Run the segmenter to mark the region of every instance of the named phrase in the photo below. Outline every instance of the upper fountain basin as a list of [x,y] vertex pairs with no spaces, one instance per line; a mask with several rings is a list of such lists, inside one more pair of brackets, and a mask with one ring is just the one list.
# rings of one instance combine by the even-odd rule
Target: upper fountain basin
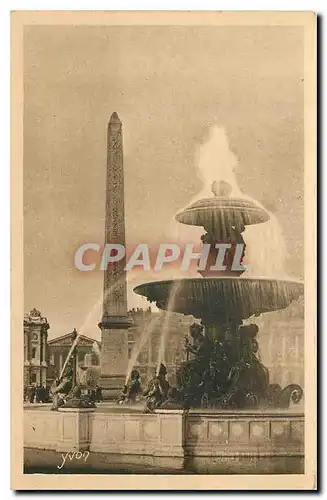
[[153,282],[142,284],[134,288],[134,292],[145,297],[151,302],[155,302],[158,308],[193,316],[197,318],[215,318],[225,321],[231,318],[238,319],[246,319],[254,315],[284,309],[293,301],[303,295],[303,283],[299,281],[264,278],[246,278],[220,277],[218,278],[194,278]]
[[268,221],[270,217],[268,213],[253,201],[241,198],[221,197],[216,197],[202,199],[193,203],[175,215],[175,219],[179,222],[190,225],[201,226],[212,225],[220,227],[227,225],[226,220],[231,225],[239,224],[248,225],[256,224]]

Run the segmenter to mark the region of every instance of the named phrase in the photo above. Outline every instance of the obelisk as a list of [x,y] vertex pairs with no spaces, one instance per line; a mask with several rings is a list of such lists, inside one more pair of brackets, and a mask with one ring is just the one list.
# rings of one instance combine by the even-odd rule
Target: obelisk
[[[128,329],[131,325],[127,312],[127,290],[125,266],[127,261],[123,259],[117,262],[109,263],[104,273],[103,315],[99,326],[101,330],[101,376],[100,383],[104,400],[116,397],[124,386],[128,362]],[[122,132],[122,124],[116,112],[113,112],[108,125],[107,142],[106,196],[105,223],[105,243],[125,245],[124,181],[123,151]]]

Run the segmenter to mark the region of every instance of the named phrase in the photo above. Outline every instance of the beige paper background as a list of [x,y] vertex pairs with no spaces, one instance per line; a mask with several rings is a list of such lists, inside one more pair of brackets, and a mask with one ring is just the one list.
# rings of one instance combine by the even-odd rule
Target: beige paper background
[[[11,43],[12,65],[12,98],[11,145],[12,181],[11,187],[12,201],[12,228],[11,232],[12,254],[11,268],[12,272],[12,406],[11,410],[12,434],[12,478],[11,485],[13,489],[80,489],[93,489],[97,490],[112,489],[189,489],[205,490],[220,489],[246,490],[251,489],[316,489],[315,475],[316,471],[316,280],[316,160],[316,17],[313,13],[269,12],[239,13],[219,12],[57,12],[12,12],[12,38]],[[23,28],[29,25],[163,25],[187,25],[236,26],[240,25],[281,26],[303,26],[305,31],[304,60],[304,90],[305,142],[304,146],[305,168],[304,182],[305,224],[305,344],[306,359],[305,366],[305,386],[306,390],[305,405],[305,475],[212,476],[194,475],[160,476],[160,483],[155,475],[63,475],[58,482],[58,475],[23,475],[23,468],[23,340],[22,329],[24,309],[23,272],[23,67]]]

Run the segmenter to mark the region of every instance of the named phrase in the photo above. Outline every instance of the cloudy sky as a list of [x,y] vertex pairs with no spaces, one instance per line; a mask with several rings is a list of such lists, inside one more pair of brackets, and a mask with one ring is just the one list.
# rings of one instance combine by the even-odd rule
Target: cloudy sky
[[[303,33],[301,27],[193,27],[189,26],[159,27],[34,26],[25,29],[24,48],[24,222],[25,256],[25,311],[35,307],[48,317],[51,327],[50,336],[57,336],[82,326],[85,334],[99,339],[98,323],[101,313],[102,276],[100,272],[82,273],[74,269],[74,253],[80,244],[91,241],[102,243],[104,231],[106,136],[107,123],[112,112],[117,111],[124,125],[126,237],[129,244],[150,243],[169,240],[174,214],[192,200],[202,188],[196,152],[199,146],[207,141],[211,127],[218,126],[224,131],[231,151],[236,156],[235,176],[240,189],[273,212],[281,227],[291,256],[286,262],[287,275],[303,276]],[[131,284],[128,297],[130,307],[142,304],[133,294]],[[219,157],[213,159],[219,171]]]

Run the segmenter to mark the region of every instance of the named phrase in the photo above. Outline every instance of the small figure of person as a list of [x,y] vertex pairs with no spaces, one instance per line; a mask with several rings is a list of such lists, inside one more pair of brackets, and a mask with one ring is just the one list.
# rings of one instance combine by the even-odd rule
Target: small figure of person
[[102,400],[102,390],[100,386],[98,385],[96,385],[95,393],[96,395],[96,402],[101,402]]
[[36,392],[36,385],[34,382],[30,388],[29,393],[29,401],[30,403],[34,403],[35,402]]
[[91,401],[95,403],[96,401],[96,390],[95,388],[93,389],[89,389],[87,392],[87,394],[90,400]]
[[53,400],[53,395],[54,397],[55,391],[56,389],[59,384],[59,378],[57,377],[52,383],[50,387],[50,392],[49,390],[51,400]]
[[44,403],[48,403],[50,399],[50,389],[48,385],[46,384],[44,384],[43,387],[43,401]]
[[36,387],[36,395],[35,397],[36,403],[42,403],[43,397],[43,389],[41,383],[40,385]]

